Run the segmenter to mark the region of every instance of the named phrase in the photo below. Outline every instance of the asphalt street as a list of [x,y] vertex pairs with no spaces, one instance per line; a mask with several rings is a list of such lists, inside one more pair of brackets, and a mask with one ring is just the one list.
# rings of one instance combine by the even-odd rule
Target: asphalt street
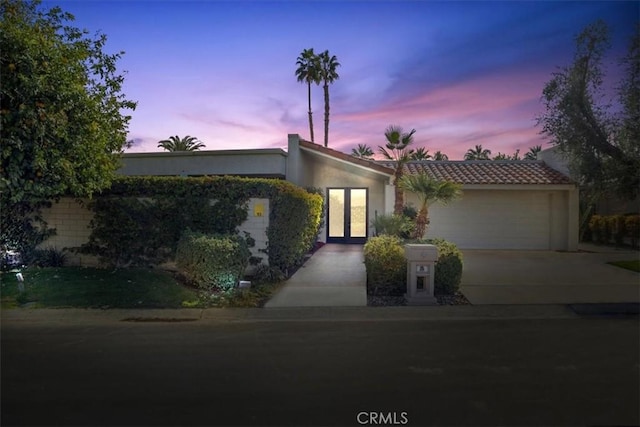
[[116,320],[85,323],[76,321],[50,322],[43,320],[24,322],[2,321],[1,425],[188,425],[435,425],[640,425],[640,324],[637,316],[597,316],[560,319],[495,319],[371,321],[227,321],[202,319],[177,322],[136,322]]

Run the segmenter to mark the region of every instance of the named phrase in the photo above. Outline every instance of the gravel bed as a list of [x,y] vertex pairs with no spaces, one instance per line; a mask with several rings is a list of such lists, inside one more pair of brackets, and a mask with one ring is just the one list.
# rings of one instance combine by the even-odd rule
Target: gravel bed
[[[375,307],[386,306],[403,306],[407,305],[405,298],[402,296],[377,296],[367,295],[367,305]],[[469,305],[471,304],[462,293],[458,292],[454,295],[436,295],[438,305]]]

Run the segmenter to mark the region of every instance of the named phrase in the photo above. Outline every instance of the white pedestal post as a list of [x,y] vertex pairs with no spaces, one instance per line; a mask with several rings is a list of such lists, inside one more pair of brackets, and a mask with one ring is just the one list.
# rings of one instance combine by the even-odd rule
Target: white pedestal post
[[425,244],[407,244],[404,246],[407,263],[407,292],[405,296],[408,305],[436,305],[437,301],[434,295],[434,283],[435,263],[438,258],[437,246]]

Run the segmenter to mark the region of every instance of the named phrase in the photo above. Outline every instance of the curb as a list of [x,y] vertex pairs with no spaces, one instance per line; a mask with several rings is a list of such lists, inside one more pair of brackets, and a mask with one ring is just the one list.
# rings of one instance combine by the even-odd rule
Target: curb
[[3,323],[33,322],[60,323],[82,323],[123,322],[123,324],[152,323],[231,322],[363,322],[485,320],[544,319],[576,319],[582,316],[568,305],[488,305],[478,306],[466,305],[462,306],[395,307],[312,307],[290,308],[221,308],[199,309],[16,309],[2,310],[1,317]]

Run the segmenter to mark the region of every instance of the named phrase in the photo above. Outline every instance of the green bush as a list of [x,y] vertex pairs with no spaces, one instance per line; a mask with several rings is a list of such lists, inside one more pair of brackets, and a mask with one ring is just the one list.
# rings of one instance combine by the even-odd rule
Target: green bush
[[384,215],[377,215],[372,222],[372,225],[375,231],[375,236],[380,236],[384,235],[395,236],[403,238],[411,234],[413,223],[409,217],[402,215],[386,214]]
[[209,235],[187,230],[180,239],[176,253],[176,265],[188,281],[199,288],[210,290],[228,290],[235,287],[249,263],[250,252],[246,242],[242,237],[235,235]]
[[605,222],[603,217],[599,215],[592,215],[589,221],[589,228],[592,234],[592,238],[595,243],[604,243],[605,231]]
[[[368,292],[373,295],[403,295],[406,291],[406,259],[404,253],[403,241],[396,237],[387,235],[370,238],[364,247],[365,264],[367,273]],[[434,277],[434,295],[453,295],[458,291],[461,281],[463,270],[463,255],[456,245],[443,239],[429,239],[425,240],[414,241],[410,243],[434,244],[438,250],[438,259],[435,266]]]
[[32,258],[28,264],[34,265],[40,267],[63,267],[65,264],[67,259],[66,255],[63,251],[53,247],[47,248],[34,250],[32,254]]
[[396,236],[382,235],[375,237],[371,237],[364,246],[364,261],[366,265],[368,293],[371,295],[403,295],[406,291],[406,271],[407,267],[402,241]]
[[638,247],[638,243],[640,240],[640,215],[630,215],[625,217],[625,227],[628,237],[630,237],[632,246],[634,247]]
[[613,239],[616,245],[620,246],[624,244],[624,240],[627,234],[625,219],[625,215],[615,215],[608,217],[608,219],[612,233]]
[[271,202],[271,210],[268,227],[266,232],[268,241],[267,250],[270,266],[278,268],[287,275],[288,270],[299,265],[303,262],[304,256],[313,246],[317,237],[322,218],[323,206],[323,198],[320,194],[311,193],[303,189],[282,181],[275,181],[275,185],[278,191],[272,193]]
[[456,245],[443,239],[429,239],[424,242],[436,246],[438,250],[438,260],[435,266],[435,273],[434,282],[435,280],[434,293],[437,295],[453,295],[458,291],[462,277],[463,267],[463,258],[462,253]]
[[174,257],[181,234],[186,228],[206,234],[234,234],[236,230],[247,218],[247,203],[250,197],[270,199],[269,226],[266,231],[268,240],[266,252],[271,266],[285,272],[301,263],[305,254],[312,246],[315,241],[321,221],[323,200],[320,194],[313,194],[286,181],[232,177],[189,177],[121,176],[114,180],[110,189],[106,190],[89,205],[95,214],[91,226],[92,230],[89,242],[80,248],[81,252],[97,255],[105,264],[117,266],[155,264]]

